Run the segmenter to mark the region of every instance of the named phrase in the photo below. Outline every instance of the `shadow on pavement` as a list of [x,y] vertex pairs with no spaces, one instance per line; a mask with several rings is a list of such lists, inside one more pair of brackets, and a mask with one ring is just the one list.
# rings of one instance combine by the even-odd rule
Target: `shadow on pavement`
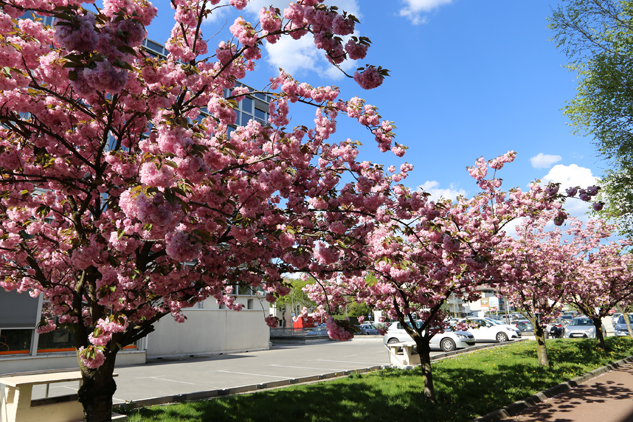
[[[618,370],[618,373],[612,372],[603,380],[599,377],[593,380],[588,384],[583,384],[565,393],[559,395],[545,402],[527,409],[511,420],[525,422],[534,421],[571,422],[588,421],[633,422],[633,390],[630,380],[633,376],[633,364]],[[630,379],[628,383],[621,382],[626,378]]]

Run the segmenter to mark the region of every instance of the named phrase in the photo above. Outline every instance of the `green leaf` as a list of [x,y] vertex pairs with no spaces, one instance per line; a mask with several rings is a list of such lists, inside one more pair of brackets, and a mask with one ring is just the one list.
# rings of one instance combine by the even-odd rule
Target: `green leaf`
[[128,63],[121,60],[117,58],[113,62],[112,60],[112,65],[116,67],[132,71],[133,70],[132,66]]
[[131,47],[127,45],[121,45],[117,47],[118,50],[124,53],[138,57],[136,51]]

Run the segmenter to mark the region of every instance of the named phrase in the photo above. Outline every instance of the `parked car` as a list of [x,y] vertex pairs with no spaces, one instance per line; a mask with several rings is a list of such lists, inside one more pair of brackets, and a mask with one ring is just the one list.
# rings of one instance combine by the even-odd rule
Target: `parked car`
[[372,324],[368,323],[364,323],[358,326],[357,326],[360,330],[360,334],[371,335],[378,335],[379,333],[378,331]]
[[[624,319],[624,315],[620,315],[620,316],[614,325],[614,328],[615,336],[627,336],[629,335],[625,320]],[[630,314],[629,315],[629,322],[633,324],[633,313],[632,313]]]
[[611,316],[612,320],[612,325],[615,327],[618,321],[622,315],[622,313],[615,313]]
[[507,328],[503,325],[498,325],[494,323],[490,322],[483,318],[470,318],[459,321],[462,322],[466,321],[478,324],[480,328],[471,328],[467,331],[473,334],[477,342],[490,342],[492,341],[503,342],[520,338],[519,332],[513,329]]
[[[447,332],[437,334],[432,337],[430,341],[430,347],[433,349],[441,349],[446,352],[452,351],[458,349],[466,348],[475,344],[475,338],[472,333],[461,331],[445,331]],[[399,322],[391,324],[387,332],[383,337],[383,343],[409,342],[414,340],[405,330]],[[416,325],[418,328],[422,326],[423,322],[421,321],[416,321]]]
[[518,337],[521,337],[520,329],[519,331],[515,326],[502,322],[504,321],[497,320],[490,318],[485,318],[485,320],[494,324],[498,326],[506,328],[514,331],[517,333]]
[[520,319],[522,320],[516,320],[512,323],[521,333],[532,332],[534,331],[534,327],[532,323],[528,320]]
[[568,325],[574,317],[574,316],[566,314],[563,315],[559,317],[559,318],[566,321]]
[[555,338],[563,338],[565,326],[569,323],[566,319],[558,318],[546,326],[546,332],[550,337]]
[[321,323],[321,324],[317,326],[313,329],[305,334],[307,336],[320,336],[327,335],[327,332],[326,323]]
[[565,327],[564,338],[596,338],[596,328],[593,322],[590,318],[586,317],[578,317],[571,320],[569,324]]

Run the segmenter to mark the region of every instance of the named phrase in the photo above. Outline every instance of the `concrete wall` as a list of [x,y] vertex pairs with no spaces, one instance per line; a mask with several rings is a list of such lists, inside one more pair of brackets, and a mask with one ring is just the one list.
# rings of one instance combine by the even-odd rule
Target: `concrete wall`
[[[155,326],[155,331],[150,334],[147,339],[147,357],[161,357],[198,355],[260,350],[269,349],[270,331],[263,318],[268,315],[268,305],[264,303],[266,312],[262,311],[259,301],[255,299],[255,309],[250,310],[246,309],[238,312],[219,308],[216,304],[207,299],[204,304],[205,308],[195,308],[183,310],[183,314],[187,317],[187,321],[181,324],[176,322],[169,316],[162,318]],[[239,298],[238,302],[244,302],[248,299]]]

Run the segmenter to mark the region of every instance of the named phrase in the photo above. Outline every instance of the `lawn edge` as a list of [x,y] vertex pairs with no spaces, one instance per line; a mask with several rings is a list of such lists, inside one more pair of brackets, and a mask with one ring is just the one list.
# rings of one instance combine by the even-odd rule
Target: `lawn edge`
[[[135,409],[159,405],[166,405],[225,397],[265,390],[284,388],[301,384],[307,384],[324,381],[328,381],[340,378],[356,373],[365,373],[393,367],[390,365],[375,365],[373,366],[351,370],[332,372],[309,376],[257,384],[253,384],[222,389],[207,390],[189,393],[155,397],[131,401],[113,405],[113,411],[126,413]],[[490,343],[478,345],[465,349],[439,354],[431,357],[431,361],[437,361],[464,354],[476,352],[483,349],[507,346],[516,343],[516,340],[511,342],[497,343]],[[412,369],[412,367],[406,369]]]
[[543,402],[550,398],[570,390],[600,375],[624,366],[633,362],[633,355],[627,357],[591,371],[585,374],[572,379],[530,396],[522,400],[517,401],[487,414],[471,420],[468,422],[489,422],[500,421],[517,415],[524,410]]

